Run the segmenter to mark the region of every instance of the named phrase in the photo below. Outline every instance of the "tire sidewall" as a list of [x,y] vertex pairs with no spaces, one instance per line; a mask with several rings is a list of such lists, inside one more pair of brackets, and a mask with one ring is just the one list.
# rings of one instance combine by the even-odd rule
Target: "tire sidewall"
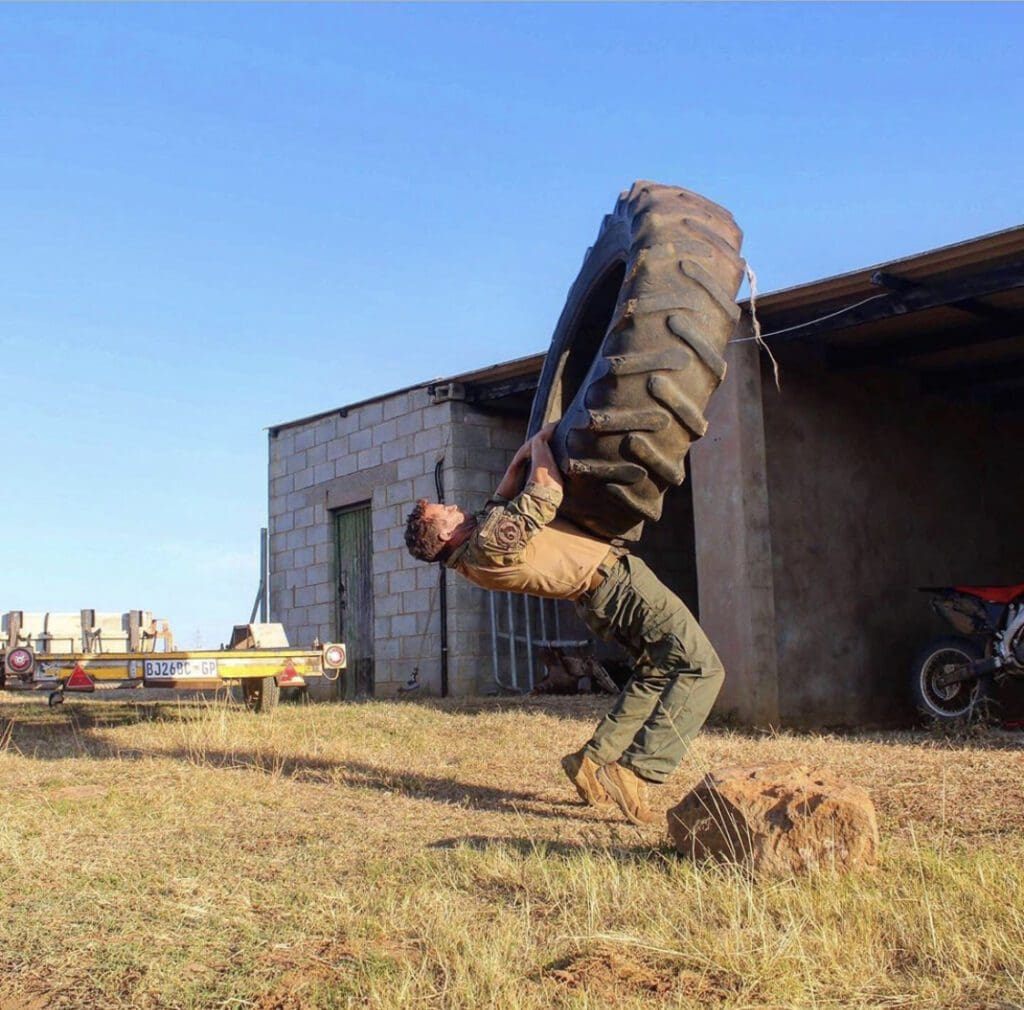
[[946,651],[960,652],[968,660],[984,659],[985,651],[981,643],[976,640],[961,636],[944,636],[934,640],[919,651],[913,663],[910,681],[911,695],[916,709],[924,718],[942,722],[952,722],[971,718],[980,705],[992,697],[992,677],[979,678],[970,692],[968,703],[960,710],[949,712],[937,707],[926,687],[926,683],[936,671],[928,669],[939,653]]

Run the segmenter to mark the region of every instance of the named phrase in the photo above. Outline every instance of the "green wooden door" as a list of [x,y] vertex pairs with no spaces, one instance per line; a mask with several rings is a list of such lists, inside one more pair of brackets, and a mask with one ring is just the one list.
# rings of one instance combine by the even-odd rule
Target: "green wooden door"
[[349,698],[372,696],[374,684],[374,617],[373,610],[371,509],[368,504],[334,512],[336,593],[336,624],[339,640],[345,643],[347,650],[347,667],[339,681],[342,697]]

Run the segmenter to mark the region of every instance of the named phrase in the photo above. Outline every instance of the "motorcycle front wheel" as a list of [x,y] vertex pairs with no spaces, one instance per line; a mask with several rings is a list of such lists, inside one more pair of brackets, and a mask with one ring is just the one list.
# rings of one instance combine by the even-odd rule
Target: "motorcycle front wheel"
[[981,711],[992,698],[992,677],[987,677],[940,686],[936,681],[940,674],[951,668],[965,665],[984,656],[983,648],[973,639],[956,636],[945,636],[932,642],[918,653],[913,666],[911,680],[911,692],[916,707],[921,714],[932,719],[951,722],[970,718]]

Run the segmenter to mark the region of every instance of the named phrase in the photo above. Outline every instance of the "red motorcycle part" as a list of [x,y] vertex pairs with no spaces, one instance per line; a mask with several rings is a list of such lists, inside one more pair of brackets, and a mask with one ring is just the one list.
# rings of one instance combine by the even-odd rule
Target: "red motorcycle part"
[[1001,604],[1009,604],[1024,594],[1024,583],[1015,585],[988,587],[954,586],[956,591],[978,598],[988,603]]

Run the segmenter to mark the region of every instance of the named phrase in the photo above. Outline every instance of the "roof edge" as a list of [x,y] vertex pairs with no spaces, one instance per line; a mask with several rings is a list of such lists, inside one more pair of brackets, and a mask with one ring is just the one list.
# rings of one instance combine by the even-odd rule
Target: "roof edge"
[[[870,277],[877,271],[897,269],[911,277],[915,274],[937,273],[958,266],[967,266],[1000,256],[1020,254],[1024,258],[1024,224],[892,260],[888,260],[802,284],[775,290],[755,297],[759,315],[799,308],[876,291]],[[284,430],[305,425],[335,415],[346,415],[349,411],[408,392],[450,382],[469,383],[526,374],[542,365],[546,350],[446,377],[439,377],[406,386],[301,418],[267,426],[271,439]],[[749,298],[737,304],[749,313],[751,302]]]
[[[775,290],[755,297],[759,313],[805,307],[815,302],[857,295],[878,290],[870,278],[875,272],[897,270],[911,278],[918,273],[938,273],[958,266],[965,267],[1003,255],[1024,255],[1024,224],[891,260],[884,261],[813,281]],[[750,298],[739,303],[741,307],[749,310]]]

